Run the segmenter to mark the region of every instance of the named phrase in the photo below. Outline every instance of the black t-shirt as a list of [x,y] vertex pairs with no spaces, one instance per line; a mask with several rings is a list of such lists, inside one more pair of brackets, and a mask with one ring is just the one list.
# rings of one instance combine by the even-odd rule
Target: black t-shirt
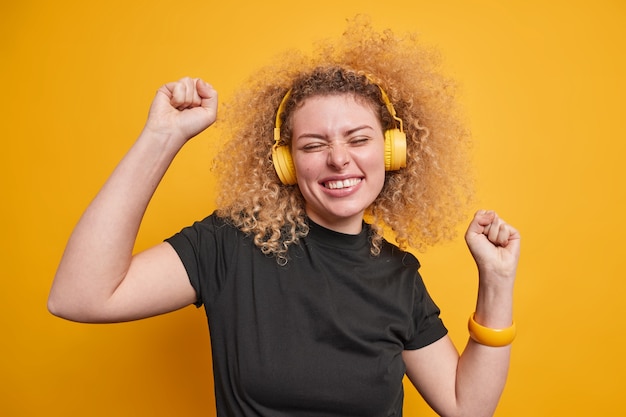
[[329,230],[311,222],[309,234],[289,250],[289,262],[281,267],[274,257],[264,255],[247,236],[215,215],[211,215],[167,240],[177,251],[198,294],[198,305],[205,305],[211,337],[217,409],[219,416],[315,417],[320,416],[402,416],[404,364],[400,353],[406,349],[418,349],[443,337],[448,332],[439,318],[439,310],[428,294],[418,272],[419,262],[414,256],[385,241],[380,256],[371,257],[367,224],[359,235],[346,235]]

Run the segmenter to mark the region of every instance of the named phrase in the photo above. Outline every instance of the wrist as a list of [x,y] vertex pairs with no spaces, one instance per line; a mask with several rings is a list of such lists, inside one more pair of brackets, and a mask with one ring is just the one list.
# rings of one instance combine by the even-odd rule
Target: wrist
[[512,286],[504,285],[487,285],[481,284],[479,287],[475,312],[475,319],[480,323],[485,326],[493,328],[503,328],[511,325],[513,314],[513,290]]
[[139,136],[137,142],[144,144],[153,150],[164,154],[173,156],[177,154],[184,145],[187,140],[179,135],[175,135],[169,132],[155,129],[148,125],[146,125]]

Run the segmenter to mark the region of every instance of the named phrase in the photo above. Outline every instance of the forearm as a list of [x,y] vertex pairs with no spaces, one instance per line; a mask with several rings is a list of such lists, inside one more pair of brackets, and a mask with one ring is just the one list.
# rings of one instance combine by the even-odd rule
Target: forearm
[[513,289],[519,256],[520,237],[518,232],[492,212],[481,210],[474,216],[465,237],[479,272],[479,288],[474,318],[476,323],[484,328],[473,326],[475,332],[460,356],[449,338],[445,337],[427,347],[403,353],[408,376],[427,401],[442,416],[459,417],[463,416],[480,417],[493,415],[506,381],[508,372],[513,331],[496,332],[492,329],[508,329],[512,323]]
[[49,310],[55,314],[72,319],[77,319],[90,314],[90,310],[100,308],[113,293],[123,279],[130,265],[134,245],[142,218],[152,196],[178,149],[167,144],[166,138],[150,133],[144,132],[122,160],[80,219],[70,237],[56,274],[49,298]]
[[[500,347],[486,346],[470,338],[467,345],[458,362],[456,383],[457,403],[462,416],[489,416],[493,415],[506,382],[510,362],[511,344]],[[511,326],[513,321],[512,304],[513,295],[512,280],[497,286],[480,285],[475,314],[475,321],[485,327],[496,329],[505,329]],[[481,282],[490,280],[481,278]]]

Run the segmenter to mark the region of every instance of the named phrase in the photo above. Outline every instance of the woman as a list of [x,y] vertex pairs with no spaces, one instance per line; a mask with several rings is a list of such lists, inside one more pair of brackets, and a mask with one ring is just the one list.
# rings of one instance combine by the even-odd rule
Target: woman
[[[467,135],[452,110],[447,80],[438,76],[412,39],[397,39],[389,32],[377,36],[367,24],[357,22],[344,34],[343,45],[321,49],[315,58],[281,59],[281,66],[260,72],[255,85],[246,87],[226,113],[232,116],[232,139],[217,161],[223,180],[219,211],[156,246],[133,256],[132,251],[143,213],[171,161],[188,140],[214,123],[217,115],[217,92],[203,80],[187,78],[162,86],[155,97],[144,130],[84,214],[70,238],[50,293],[49,310],[60,317],[83,322],[115,322],[133,320],[169,312],[193,303],[205,306],[211,332],[217,409],[219,416],[401,416],[405,372],[433,409],[443,416],[492,415],[506,380],[512,338],[512,292],[519,251],[519,233],[491,211],[479,211],[469,225],[465,238],[479,269],[479,293],[475,312],[470,320],[471,337],[461,356],[457,353],[418,272],[419,261],[402,248],[433,243],[449,236],[464,206],[457,202],[467,189],[465,142]],[[396,236],[398,247],[383,239],[384,227]]]

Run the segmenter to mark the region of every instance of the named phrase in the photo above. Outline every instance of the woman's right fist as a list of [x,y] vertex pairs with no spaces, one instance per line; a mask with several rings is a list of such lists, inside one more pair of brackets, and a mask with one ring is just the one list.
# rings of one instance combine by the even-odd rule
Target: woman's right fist
[[168,83],[159,88],[150,108],[146,129],[157,134],[164,134],[171,138],[175,138],[184,142],[197,135],[215,122],[217,115],[217,92],[212,86],[201,79],[187,77],[178,81]]

